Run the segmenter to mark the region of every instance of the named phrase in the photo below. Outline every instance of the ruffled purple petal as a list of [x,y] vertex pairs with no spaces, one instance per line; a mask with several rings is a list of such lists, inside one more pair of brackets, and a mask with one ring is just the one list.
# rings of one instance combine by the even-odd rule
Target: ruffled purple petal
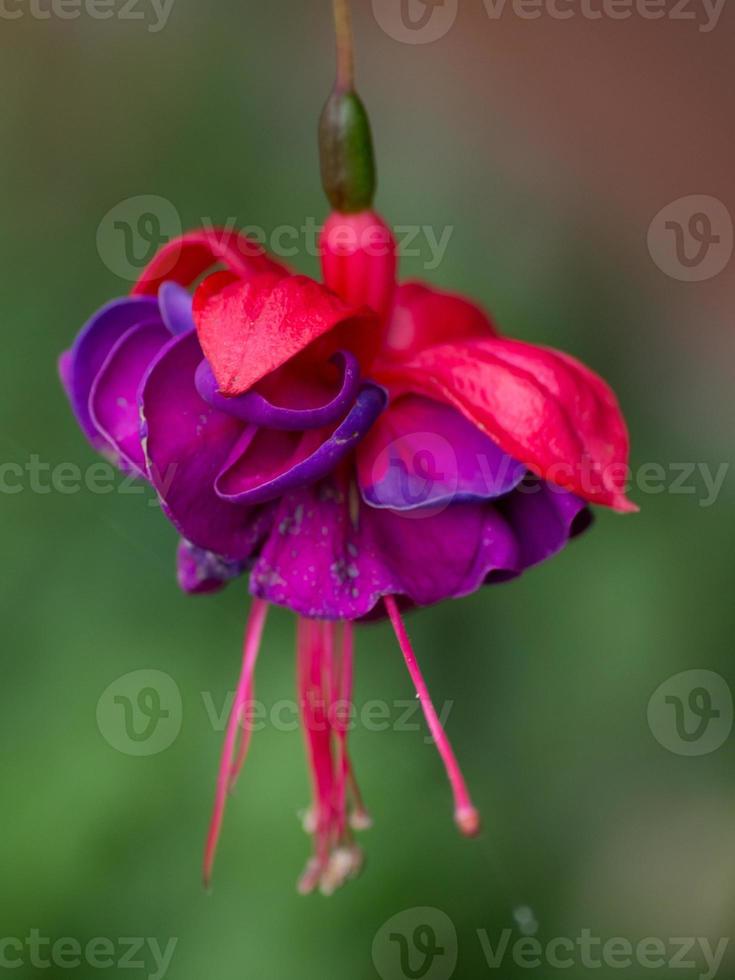
[[109,448],[104,436],[97,430],[89,410],[89,397],[95,378],[115,344],[130,328],[141,322],[158,317],[158,305],[156,299],[149,297],[118,298],[95,313],[79,333],[69,353],[69,359],[64,361],[62,381],[69,394],[71,404],[82,430],[95,448],[101,450]]
[[152,364],[142,384],[143,440],[148,474],[158,493],[164,510],[184,538],[203,550],[211,551],[229,561],[240,561],[249,557],[270,527],[271,509],[249,507],[220,500],[214,490],[214,482],[243,430],[242,423],[214,409],[201,399],[194,386],[194,375],[202,356],[196,333],[187,333],[169,341]]
[[439,511],[395,511],[374,508],[350,499],[330,480],[286,495],[280,502],[274,524],[252,571],[250,587],[253,594],[307,616],[329,619],[360,619],[382,614],[378,602],[383,595],[396,595],[404,605],[426,605],[472,593],[486,583],[505,581],[559,551],[568,540],[585,527],[589,512],[582,500],[542,483],[538,494],[523,494],[519,488],[498,501],[456,503]]
[[192,312],[193,298],[189,291],[172,281],[162,283],[158,293],[158,301],[162,319],[170,334],[177,335],[183,334],[195,329],[195,325]]
[[359,449],[359,480],[363,500],[372,507],[406,510],[497,498],[509,493],[521,482],[527,471],[525,466],[503,452],[496,443],[450,406],[421,396],[408,395],[397,399],[382,416]]
[[299,487],[314,483],[332,473],[340,462],[351,454],[375,422],[385,407],[387,396],[383,388],[369,382],[364,384],[347,416],[326,439],[320,432],[310,431],[299,437],[292,433],[249,427],[234,447],[215,483],[216,492],[221,499],[235,503],[253,505],[274,499]]
[[159,319],[134,326],[122,336],[109,353],[92,386],[89,401],[91,417],[96,427],[114,449],[123,468],[145,477],[145,458],[140,437],[140,412],[138,395],[141,382],[150,364],[171,336]]
[[247,562],[229,562],[217,555],[199,548],[183,539],[179,543],[177,551],[177,580],[182,590],[191,594],[203,594],[218,591],[235,578],[242,574],[247,569]]
[[[286,495],[280,502],[273,528],[251,574],[251,591],[257,596],[288,607],[303,615],[329,619],[359,619],[369,615],[382,595],[397,594],[421,606],[474,591],[481,585],[489,572],[497,568],[515,568],[518,561],[518,545],[509,525],[491,504],[457,504],[431,516],[417,517],[359,505],[359,498],[351,506],[345,494],[329,481]],[[360,511],[354,520],[355,503]]]
[[[293,405],[276,405],[259,391],[254,389],[239,396],[230,398],[219,394],[216,380],[208,362],[204,359],[199,366],[196,376],[196,387],[202,398],[212,406],[243,421],[267,428],[291,431],[301,431],[319,428],[335,423],[344,416],[356,398],[360,385],[359,365],[354,355],[345,351],[340,351],[332,359],[341,366],[342,374],[339,390],[324,403],[308,404],[304,407]],[[288,390],[288,379],[281,382]]]
[[563,549],[569,539],[581,533],[588,528],[592,520],[592,514],[585,501],[572,493],[533,476],[529,476],[516,490],[497,505],[512,528],[519,545],[519,571],[537,564],[553,556]]

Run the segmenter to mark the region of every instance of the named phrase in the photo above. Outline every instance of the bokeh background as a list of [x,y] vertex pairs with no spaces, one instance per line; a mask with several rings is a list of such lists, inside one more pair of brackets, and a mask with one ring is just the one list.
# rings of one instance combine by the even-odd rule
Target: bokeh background
[[[703,282],[682,282],[675,261],[655,264],[647,244],[649,224],[663,207],[690,195],[710,195],[735,214],[732,93],[733,11],[725,9],[713,30],[692,19],[522,18],[509,9],[493,20],[480,0],[463,0],[450,30],[431,44],[404,44],[366,0],[355,3],[360,88],[372,114],[380,169],[379,207],[392,222],[452,230],[443,261],[427,272],[428,252],[404,259],[403,273],[466,292],[492,309],[503,330],[569,350],[614,384],[630,421],[634,468],[658,462],[669,475],[665,492],[632,491],[642,513],[625,519],[601,512],[593,533],[520,581],[412,617],[411,631],[436,699],[453,703],[448,728],[486,822],[482,839],[468,843],[455,835],[443,771],[424,730],[355,731],[352,752],[376,825],[364,838],[369,861],[362,878],[331,899],[298,897],[293,886],[310,846],[296,818],[310,794],[300,734],[267,726],[255,736],[246,773],[228,813],[212,895],[199,885],[200,859],[222,735],[212,720],[235,685],[247,599],[244,583],[204,600],[180,595],[173,576],[174,531],[143,495],[35,491],[25,476],[19,493],[1,493],[3,655],[0,713],[2,787],[0,936],[24,942],[16,977],[96,976],[96,968],[33,965],[25,940],[33,928],[48,938],[178,940],[167,975],[174,980],[450,977],[452,931],[438,936],[450,953],[402,969],[396,942],[374,938],[392,915],[427,906],[443,911],[456,929],[456,977],[707,976],[701,950],[690,967],[585,967],[577,952],[569,969],[487,966],[478,929],[496,946],[505,928],[539,937],[658,937],[673,956],[670,937],[729,938],[735,921],[735,735],[729,733],[727,694],[733,686],[734,477],[729,471],[713,504],[700,474],[675,493],[672,465],[729,466],[733,453],[735,259]],[[130,287],[119,271],[122,243],[99,225],[114,206],[143,194],[166,198],[185,227],[210,222],[275,228],[325,216],[313,130],[333,72],[328,1],[175,0],[165,27],[141,0],[143,20],[41,17],[26,4],[6,5],[0,24],[2,351],[0,377],[2,463],[91,466],[94,458],[72,420],[56,379],[55,359],[93,308]],[[98,700],[115,680],[140,669],[167,673],[181,698],[181,731],[168,749],[138,757],[116,748],[110,718],[98,724]],[[410,684],[390,630],[379,624],[359,635],[357,702],[411,700]],[[648,702],[660,684],[692,669],[723,712],[686,757],[667,708]],[[294,696],[291,616],[273,613],[258,673],[258,694],[268,706]],[[107,975],[156,976],[149,951],[141,968],[114,962]],[[729,950],[716,975],[733,980],[735,959]],[[313,273],[317,262],[305,254],[293,263]]]

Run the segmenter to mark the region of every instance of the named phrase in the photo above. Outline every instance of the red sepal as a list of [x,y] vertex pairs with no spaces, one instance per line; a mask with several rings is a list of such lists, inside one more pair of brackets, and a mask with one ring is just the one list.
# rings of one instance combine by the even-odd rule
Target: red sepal
[[280,279],[272,274],[261,275],[247,281],[235,280],[228,273],[220,273],[203,282],[194,295],[194,317],[201,346],[215,376],[221,394],[232,397],[244,393],[264,377],[309,348],[317,359],[324,362],[339,347],[354,349],[367,334],[377,331],[376,316],[370,311],[353,309],[321,285],[304,276],[288,276]]
[[238,277],[249,278],[255,275],[267,273],[282,276],[288,274],[286,269],[267,255],[262,247],[238,232],[222,228],[209,228],[192,231],[173,239],[161,248],[142,273],[132,290],[132,295],[156,295],[161,284],[165,281],[174,281],[187,288],[216,265],[223,265]]
[[626,499],[624,488],[628,475],[628,432],[614,393],[601,378],[571,357],[560,352],[509,339],[491,338],[436,345],[420,352],[410,361],[393,365],[383,362],[377,376],[396,390],[421,392],[452,404],[480,428],[490,434],[505,452],[526,465],[531,471],[593,503],[607,505],[619,511],[636,511],[636,506]]

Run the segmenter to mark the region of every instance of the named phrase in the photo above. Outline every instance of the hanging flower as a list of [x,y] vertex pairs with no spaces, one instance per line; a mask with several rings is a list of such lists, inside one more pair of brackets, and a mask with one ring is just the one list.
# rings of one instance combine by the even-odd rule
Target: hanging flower
[[[615,397],[604,381],[568,355],[504,337],[474,303],[420,283],[397,284],[395,245],[390,229],[370,207],[372,190],[363,165],[371,153],[363,147],[358,184],[340,153],[346,142],[330,122],[330,103],[322,125],[323,172],[330,197],[339,207],[326,222],[321,241],[323,284],[292,273],[239,233],[217,229],[196,231],[168,243],[152,260],[129,296],[105,306],[92,317],[60,362],[60,374],[79,424],[94,448],[154,486],[166,515],[180,533],[178,583],[189,593],[212,592],[245,573],[254,599],[245,638],[243,668],[226,734],[205,861],[205,878],[209,881],[227,796],[247,754],[256,661],[269,604],[285,605],[296,613],[299,698],[315,796],[304,823],[314,839],[314,853],[300,882],[300,890],[331,892],[360,869],[361,856],[353,834],[369,825],[347,746],[355,624],[388,615],[452,785],[456,825],[469,837],[479,832],[478,815],[424,683],[399,611],[470,594],[484,585],[505,581],[556,554],[590,523],[590,503],[624,512],[636,509],[624,496],[629,440]],[[355,110],[354,91],[336,93]],[[358,136],[366,123],[357,111]]]

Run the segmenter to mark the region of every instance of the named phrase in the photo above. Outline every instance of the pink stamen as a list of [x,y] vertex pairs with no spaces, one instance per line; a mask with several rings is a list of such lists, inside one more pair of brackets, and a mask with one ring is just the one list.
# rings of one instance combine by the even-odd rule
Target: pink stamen
[[393,596],[384,596],[384,602],[407,666],[410,675],[417,692],[428,726],[444,764],[454,797],[455,813],[455,821],[460,831],[466,836],[474,836],[480,831],[480,817],[472,802],[464,779],[450,743],[444,731],[431,699],[397,606]]
[[[299,891],[305,894],[318,888],[325,894],[331,894],[360,870],[362,863],[361,851],[353,841],[347,818],[347,793],[355,785],[354,796],[360,801],[353,778],[347,749],[353,669],[353,638],[351,625],[301,619],[298,626],[298,680],[306,746],[312,780],[314,801],[305,821],[305,828],[314,836],[314,852],[299,882]],[[360,802],[359,825],[364,828],[369,821]]]
[[352,694],[353,676],[353,628],[350,622],[340,624],[336,647],[339,670],[335,670],[333,689],[331,722],[335,733],[336,749],[335,798],[335,808],[337,812],[337,825],[336,829],[338,840],[344,835],[347,822],[346,789],[350,770],[350,763],[347,744],[350,704]]
[[299,884],[299,890],[303,892],[313,891],[329,859],[333,769],[331,750],[331,736],[326,711],[324,682],[325,678],[324,660],[325,648],[322,623],[307,619],[300,619],[298,623],[298,678],[305,739],[314,795],[313,817],[316,852]]
[[269,604],[260,599],[253,599],[245,635],[242,670],[235,698],[228,722],[218,775],[214,806],[205,848],[203,877],[205,886],[209,887],[229,789],[245,757],[250,737],[249,724],[243,731],[244,753],[242,747],[237,762],[233,768],[233,757],[238,733],[252,696],[253,685],[252,681]]

